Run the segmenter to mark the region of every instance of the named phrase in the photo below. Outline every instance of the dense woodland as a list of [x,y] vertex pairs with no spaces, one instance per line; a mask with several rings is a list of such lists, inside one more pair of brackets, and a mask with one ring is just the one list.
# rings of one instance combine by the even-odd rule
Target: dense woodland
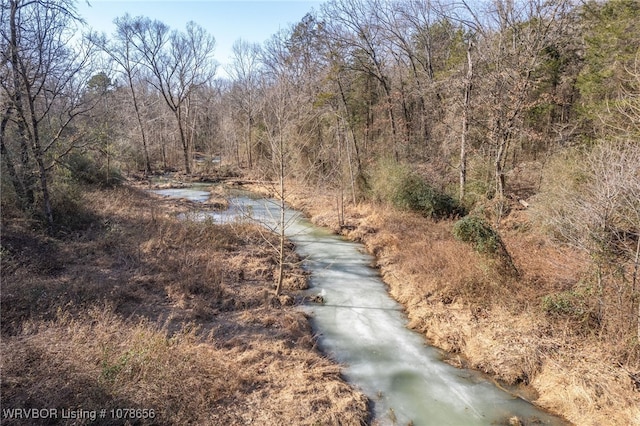
[[0,12],[2,200],[3,215],[28,217],[49,233],[64,231],[83,185],[114,186],[128,176],[176,171],[188,174],[238,172],[256,179],[299,183],[335,193],[336,206],[368,200],[416,211],[434,219],[459,217],[464,223],[456,228],[461,239],[474,240],[469,234],[495,235],[514,204],[526,205],[538,226],[558,241],[585,253],[592,273],[575,289],[546,297],[542,302],[548,314],[571,319],[605,341],[625,342],[630,358],[637,358],[640,329],[640,2],[633,0],[600,1],[556,0],[331,0],[261,45],[237,40],[229,66],[221,67],[213,59],[216,29],[192,24],[175,29],[144,17],[121,16],[113,34],[96,34],[76,15],[72,0],[3,0]]

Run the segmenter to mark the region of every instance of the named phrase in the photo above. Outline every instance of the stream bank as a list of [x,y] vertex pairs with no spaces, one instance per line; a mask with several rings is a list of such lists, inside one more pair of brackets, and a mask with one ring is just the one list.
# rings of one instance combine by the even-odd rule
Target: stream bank
[[[362,252],[360,245],[346,241],[312,225],[293,210],[288,210],[286,234],[296,244],[296,252],[304,258],[305,268],[309,271],[311,284],[310,294],[319,293],[322,303],[303,308],[310,313],[321,349],[344,367],[344,374],[348,381],[364,391],[373,403],[374,424],[384,425],[401,424],[432,425],[534,424],[560,425],[565,423],[537,409],[521,399],[501,390],[473,371],[456,369],[442,362],[438,351],[425,345],[422,337],[406,328],[406,318],[400,306],[388,296],[387,291],[376,270],[371,268],[372,258]],[[265,199],[256,199],[234,194],[230,199],[230,209],[223,212],[193,212],[202,219],[210,217],[217,223],[235,223],[250,220],[269,228],[273,228],[279,209],[275,203]],[[166,195],[172,195],[171,189],[156,192]],[[181,190],[175,190],[173,195],[184,195]]]
[[[538,308],[541,295],[557,284],[577,279],[581,262],[575,255],[551,244],[540,235],[524,234],[515,226],[508,228],[503,237],[523,274],[521,282],[505,282],[491,270],[490,266],[467,246],[454,240],[451,234],[452,223],[447,221],[434,222],[411,213],[395,211],[370,204],[348,205],[345,210],[345,223],[339,224],[335,198],[316,190],[311,193],[297,187],[288,200],[291,206],[305,212],[312,222],[332,229],[350,239],[364,244],[368,252],[372,254],[391,295],[403,306],[409,318],[409,327],[421,333],[431,344],[448,352],[448,362],[458,366],[466,366],[485,373],[524,398],[576,424],[587,425],[616,424],[640,425],[640,397],[626,371],[612,366],[611,353],[591,339],[559,333]],[[472,303],[467,302],[471,296],[477,297]],[[265,189],[251,188],[263,193]]]
[[[2,409],[15,412],[57,408],[75,412],[75,408],[108,413],[97,422],[104,425],[122,425],[126,420],[111,418],[112,411],[133,408],[148,416],[130,421],[142,425],[268,425],[367,424],[369,415],[367,398],[342,380],[339,367],[318,352],[307,317],[293,306],[278,305],[270,293],[276,263],[257,227],[235,227],[180,221],[175,216],[193,210],[190,203],[152,197],[147,192],[123,186],[110,189],[85,191],[78,195],[81,209],[69,210],[69,219],[82,218],[72,230],[60,235],[48,235],[33,227],[31,222],[2,212],[2,277],[1,306],[2,343],[0,353]],[[89,424],[89,419],[9,419],[3,412],[2,425]]]

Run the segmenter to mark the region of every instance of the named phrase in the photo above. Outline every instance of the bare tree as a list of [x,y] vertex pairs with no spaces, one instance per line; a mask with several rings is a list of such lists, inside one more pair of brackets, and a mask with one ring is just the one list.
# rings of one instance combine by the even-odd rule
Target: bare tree
[[137,82],[141,79],[142,66],[141,62],[142,60],[140,52],[135,48],[134,41],[135,32],[134,23],[136,21],[127,14],[125,16],[115,19],[116,31],[109,41],[105,36],[101,36],[97,34],[90,35],[92,41],[115,62],[117,71],[122,74],[127,84],[131,98],[141,138],[145,163],[145,172],[151,173],[152,169],[148,146],[147,135],[143,118],[141,100],[136,88]]
[[471,39],[468,40],[467,55],[467,70],[464,82],[464,88],[461,124],[460,158],[459,173],[459,196],[460,202],[464,200],[467,177],[467,142],[469,130],[469,120],[470,102],[473,76],[472,43]]
[[[0,140],[4,159],[18,196],[23,198],[23,204],[33,204],[34,176],[38,179],[44,217],[50,229],[54,220],[50,192],[49,172],[57,157],[69,151],[72,147],[56,152],[65,136],[65,131],[75,117],[91,106],[83,105],[81,93],[90,75],[89,62],[92,52],[86,45],[74,46],[73,40],[74,30],[80,22],[70,0],[3,0],[1,5],[2,79],[2,89],[4,93],[3,112]],[[18,149],[20,161],[16,165],[14,149]]]
[[[276,282],[276,294],[280,293],[284,277],[286,230],[289,224],[286,217],[286,205],[289,194],[287,180],[293,177],[293,163],[299,161],[300,153],[309,148],[311,137],[317,124],[317,113],[309,99],[309,93],[305,88],[306,81],[304,67],[301,68],[295,48],[291,44],[290,32],[283,31],[268,42],[263,52],[264,71],[261,80],[261,113],[264,136],[268,144],[270,157],[267,163],[267,174],[273,177],[276,183],[272,189],[279,203],[279,219],[276,231],[279,236],[279,245],[276,249],[278,256],[278,272]],[[294,63],[298,65],[293,67],[287,66]],[[301,179],[305,176],[295,176]]]
[[[638,298],[637,278],[639,250],[640,208],[640,146],[632,139],[622,138],[617,141],[601,141],[589,151],[576,153],[577,161],[571,166],[573,179],[559,183],[549,182],[544,200],[540,208],[544,211],[543,216],[561,240],[588,254],[595,272],[596,290],[593,294],[596,299],[599,319],[606,325],[606,319],[614,317],[616,312],[623,312],[627,319],[617,322],[629,324],[629,313],[638,312],[633,307]],[[631,300],[631,308],[625,301]],[[562,167],[569,167],[565,161]],[[623,299],[619,295],[630,296]]]
[[566,15],[567,0],[551,2],[540,0],[530,0],[519,2],[504,0],[495,0],[486,10],[479,12],[470,7],[470,3],[462,2],[469,16],[467,23],[473,28],[478,37],[478,79],[476,99],[486,113],[487,120],[484,124],[493,154],[494,186],[497,198],[501,200],[505,194],[505,173],[506,161],[514,143],[524,130],[523,114],[537,102],[531,98],[537,83],[536,71],[544,58],[545,50],[552,42],[554,31],[561,26],[561,22]]
[[[233,81],[233,86],[232,97],[235,105],[239,113],[238,118],[243,117],[245,121],[245,148],[247,159],[248,168],[253,168],[254,127],[257,113],[257,98],[258,82],[260,67],[259,61],[261,50],[259,44],[251,43],[240,39],[233,43],[232,50],[233,55],[232,62],[227,70]],[[239,150],[236,150],[238,160],[239,162]]]
[[[625,68],[629,89],[622,90],[613,106],[609,106],[609,111],[616,111],[603,120],[603,124],[614,133],[620,133],[625,141],[614,159],[614,164],[622,164],[622,171],[625,172],[620,183],[622,187],[622,204],[621,208],[623,217],[627,223],[622,246],[625,250],[629,261],[632,265],[631,281],[632,285],[632,299],[637,305],[637,336],[640,340],[640,195],[640,149],[637,143],[640,131],[640,56],[637,54],[635,60],[631,66]],[[632,243],[634,237],[636,241],[635,248]]]
[[137,17],[132,24],[134,31],[133,40],[134,44],[144,58],[144,64],[149,70],[151,74],[149,82],[160,94],[175,117],[180,141],[182,146],[186,173],[191,173],[191,167],[192,139],[189,133],[189,122],[193,121],[192,113],[189,109],[191,96],[197,88],[206,85],[215,75],[216,65],[212,58],[216,40],[201,27],[193,22],[187,23],[185,32],[176,31],[170,32],[168,27],[160,21],[153,21],[148,18]]

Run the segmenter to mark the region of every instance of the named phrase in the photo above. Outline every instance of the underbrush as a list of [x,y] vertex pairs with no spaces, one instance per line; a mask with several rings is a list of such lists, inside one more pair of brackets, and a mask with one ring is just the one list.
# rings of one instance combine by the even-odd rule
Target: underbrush
[[116,186],[124,182],[124,178],[119,169],[109,164],[103,164],[103,160],[98,160],[88,152],[73,151],[70,155],[65,156],[59,167],[59,174],[69,180],[73,180],[83,185],[95,185],[106,188]]
[[[109,415],[100,424],[122,424],[122,419],[110,419],[110,409],[133,408],[154,410],[155,418],[143,420],[139,424],[274,424],[363,423],[368,416],[366,398],[341,381],[339,368],[318,354],[305,315],[284,304],[271,292],[276,261],[257,229],[249,225],[217,225],[211,222],[179,221],[174,214],[190,210],[192,205],[157,199],[129,187],[81,193],[85,209],[95,219],[52,236],[30,228],[22,221],[2,221],[2,390],[3,408],[105,409]],[[290,269],[291,277],[303,272]],[[286,281],[299,287],[296,279]],[[295,290],[285,286],[285,294]]]

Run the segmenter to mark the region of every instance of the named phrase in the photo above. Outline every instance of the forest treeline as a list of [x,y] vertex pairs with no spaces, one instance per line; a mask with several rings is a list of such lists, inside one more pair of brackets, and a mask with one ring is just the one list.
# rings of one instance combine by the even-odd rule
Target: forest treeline
[[114,186],[127,174],[178,171],[190,174],[233,168],[265,180],[285,178],[334,192],[338,204],[368,199],[418,211],[433,218],[461,216],[480,217],[496,228],[514,200],[529,206],[535,221],[555,238],[586,253],[593,269],[588,285],[544,299],[548,313],[575,318],[600,333],[626,342],[637,355],[640,332],[640,3],[634,0],[598,1],[552,0],[431,1],[427,0],[331,0],[262,44],[236,41],[230,63],[222,68],[213,59],[216,29],[190,23],[183,29],[172,29],[160,21],[126,15],[116,19],[114,34],[97,34],[85,25],[70,0],[3,0],[0,12],[2,201],[3,216],[28,218],[50,232],[65,228],[80,209],[76,195],[83,184]]

